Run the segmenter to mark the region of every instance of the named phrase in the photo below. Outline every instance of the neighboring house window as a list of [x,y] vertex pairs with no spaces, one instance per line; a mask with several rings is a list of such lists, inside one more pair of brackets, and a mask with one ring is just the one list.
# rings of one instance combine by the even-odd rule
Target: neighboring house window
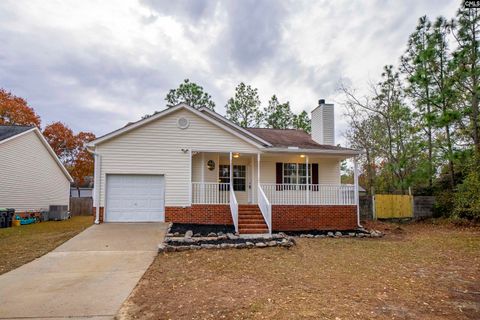
[[[283,184],[307,184],[307,172],[305,163],[283,163]],[[312,182],[312,166],[310,163],[308,166],[308,183],[311,184]]]
[[[246,166],[242,165],[233,165],[233,185],[234,191],[246,191]],[[230,183],[230,165],[219,165],[219,179],[221,183]]]

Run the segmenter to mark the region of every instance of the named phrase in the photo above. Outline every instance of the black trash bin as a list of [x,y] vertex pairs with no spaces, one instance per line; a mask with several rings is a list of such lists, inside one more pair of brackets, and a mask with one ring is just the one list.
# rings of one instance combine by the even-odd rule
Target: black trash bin
[[6,220],[7,214],[7,209],[1,208],[0,209],[0,228],[6,228],[7,226],[7,218]]
[[15,209],[11,208],[8,208],[7,211],[7,215],[6,219],[7,223],[7,227],[12,227],[14,214],[15,214]]

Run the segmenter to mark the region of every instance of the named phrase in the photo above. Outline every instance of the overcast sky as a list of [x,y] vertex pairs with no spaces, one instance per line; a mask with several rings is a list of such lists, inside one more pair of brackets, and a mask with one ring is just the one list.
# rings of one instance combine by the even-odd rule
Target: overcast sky
[[[369,79],[376,82],[384,64],[396,64],[405,47],[409,34],[414,30],[419,17],[426,14],[432,19],[439,15],[453,17],[461,1],[452,0],[344,1],[208,1],[150,0],[102,1],[2,0],[0,4],[0,87],[26,99],[42,118],[42,126],[57,120],[64,122],[76,131],[85,130],[101,135],[151,112],[165,108],[164,96],[186,78],[199,84],[212,95],[218,113],[224,114],[226,100],[233,95],[235,86],[242,81],[258,88],[263,106],[274,93],[283,101],[289,100],[295,112],[314,109],[320,97],[330,102],[339,102],[338,83],[342,79],[361,89]],[[341,133],[345,128],[341,107],[336,104],[337,140],[341,140]]]

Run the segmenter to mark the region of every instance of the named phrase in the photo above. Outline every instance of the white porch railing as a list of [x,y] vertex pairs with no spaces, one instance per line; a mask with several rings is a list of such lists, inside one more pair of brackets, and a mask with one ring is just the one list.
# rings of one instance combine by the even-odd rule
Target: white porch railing
[[234,223],[235,229],[235,230],[238,234],[238,203],[236,198],[235,193],[233,190],[233,185],[231,185],[232,188],[230,194],[230,208],[232,216],[232,219]]
[[269,234],[273,233],[272,232],[272,212],[271,205],[261,186],[262,185],[258,185],[258,205],[262,213],[264,219],[267,225],[269,230]]
[[341,185],[321,184],[308,185],[300,184],[260,184],[263,190],[270,203],[274,205],[356,205],[354,185],[340,184]]
[[229,183],[201,182],[192,182],[192,204],[227,204],[230,202],[229,195]]

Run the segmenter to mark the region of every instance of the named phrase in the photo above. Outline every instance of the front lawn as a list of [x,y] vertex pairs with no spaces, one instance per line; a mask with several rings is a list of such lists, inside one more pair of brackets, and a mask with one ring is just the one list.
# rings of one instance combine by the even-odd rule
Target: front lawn
[[394,225],[384,225],[387,235],[381,239],[317,239],[297,238],[297,245],[291,249],[278,248],[252,249],[205,250],[160,254],[153,263],[119,313],[119,318],[164,319],[480,319],[480,231],[476,229],[461,229],[448,225],[435,225],[423,223],[402,225],[398,228]]
[[92,224],[93,221],[92,216],[77,216],[65,221],[50,221],[16,227],[0,229],[0,274],[7,272],[35,259],[45,254],[79,233]]

